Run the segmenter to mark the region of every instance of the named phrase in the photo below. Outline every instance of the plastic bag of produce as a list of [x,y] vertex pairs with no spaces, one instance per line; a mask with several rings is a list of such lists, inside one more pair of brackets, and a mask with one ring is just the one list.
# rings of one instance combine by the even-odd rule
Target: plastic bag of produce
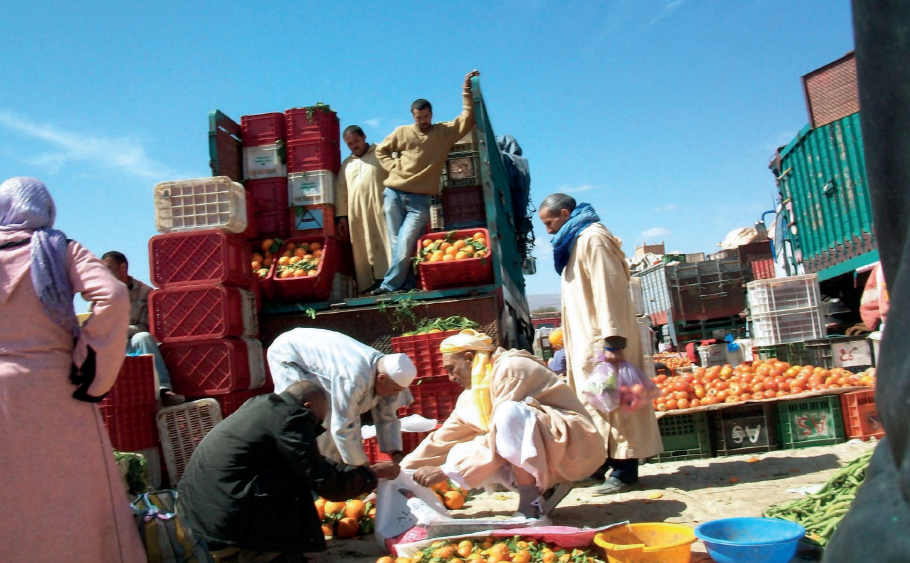
[[395,544],[409,543],[428,538],[427,530],[431,522],[449,519],[448,512],[434,492],[428,488],[423,487],[414,482],[410,472],[402,471],[395,480],[381,480],[377,488],[377,511],[375,521],[375,534],[378,541],[390,552],[394,553]]
[[634,412],[660,395],[660,391],[654,382],[647,377],[635,366],[628,361],[624,361],[619,364],[618,369],[611,363],[606,361],[602,353],[596,357],[597,365],[592,373],[587,379],[583,393],[588,403],[596,409],[605,413],[610,413],[618,408],[625,414]]

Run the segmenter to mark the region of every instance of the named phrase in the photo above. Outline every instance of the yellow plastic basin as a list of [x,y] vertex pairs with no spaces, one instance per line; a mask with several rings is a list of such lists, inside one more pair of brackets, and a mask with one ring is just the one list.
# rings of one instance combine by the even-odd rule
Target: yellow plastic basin
[[683,525],[664,523],[639,523],[612,528],[595,535],[594,543],[604,549],[609,563],[688,563],[690,558],[691,544],[696,541],[693,529]]

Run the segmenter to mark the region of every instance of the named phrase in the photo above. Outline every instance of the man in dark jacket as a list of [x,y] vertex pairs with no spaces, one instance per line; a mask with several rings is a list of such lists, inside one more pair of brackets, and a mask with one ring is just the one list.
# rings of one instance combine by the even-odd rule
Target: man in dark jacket
[[301,381],[293,384],[282,393],[254,397],[207,434],[194,453],[179,484],[179,513],[188,525],[205,539],[220,561],[268,561],[286,563],[304,561],[303,552],[325,551],[326,546],[314,502],[312,490],[329,500],[342,501],[373,491],[379,478],[395,479],[400,469],[391,462],[353,467],[341,465],[324,458],[318,451],[316,438],[323,430],[322,423],[328,411],[328,397],[316,383]]

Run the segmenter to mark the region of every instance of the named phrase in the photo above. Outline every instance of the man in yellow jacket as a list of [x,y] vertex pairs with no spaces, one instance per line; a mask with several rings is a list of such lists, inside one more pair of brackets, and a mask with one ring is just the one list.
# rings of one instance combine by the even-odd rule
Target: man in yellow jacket
[[396,128],[376,149],[376,157],[388,174],[385,186],[383,204],[392,252],[390,266],[380,286],[371,293],[374,295],[384,295],[406,287],[410,270],[410,258],[416,251],[416,243],[429,221],[430,197],[439,194],[439,187],[443,166],[453,145],[474,127],[475,122],[470,80],[481,73],[475,70],[465,75],[462,113],[451,122],[432,123],[432,105],[425,99],[416,100],[411,107],[414,124]]
[[589,475],[601,464],[605,455],[604,442],[591,418],[574,392],[538,358],[523,350],[506,350],[494,347],[488,335],[468,329],[443,341],[440,347],[449,378],[466,389],[458,398],[454,411],[441,427],[427,437],[401,464],[402,469],[416,469],[414,480],[426,487],[451,479],[466,489],[499,484],[517,491],[519,495],[518,517],[544,518],[571,489],[573,482]]

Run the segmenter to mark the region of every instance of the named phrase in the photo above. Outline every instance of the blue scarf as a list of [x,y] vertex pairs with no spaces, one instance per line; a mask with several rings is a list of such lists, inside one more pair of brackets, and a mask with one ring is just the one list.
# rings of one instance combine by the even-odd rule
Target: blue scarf
[[567,221],[551,239],[554,255],[554,265],[557,272],[560,276],[568,261],[578,235],[589,225],[601,221],[591,205],[586,203],[581,203],[576,206]]

